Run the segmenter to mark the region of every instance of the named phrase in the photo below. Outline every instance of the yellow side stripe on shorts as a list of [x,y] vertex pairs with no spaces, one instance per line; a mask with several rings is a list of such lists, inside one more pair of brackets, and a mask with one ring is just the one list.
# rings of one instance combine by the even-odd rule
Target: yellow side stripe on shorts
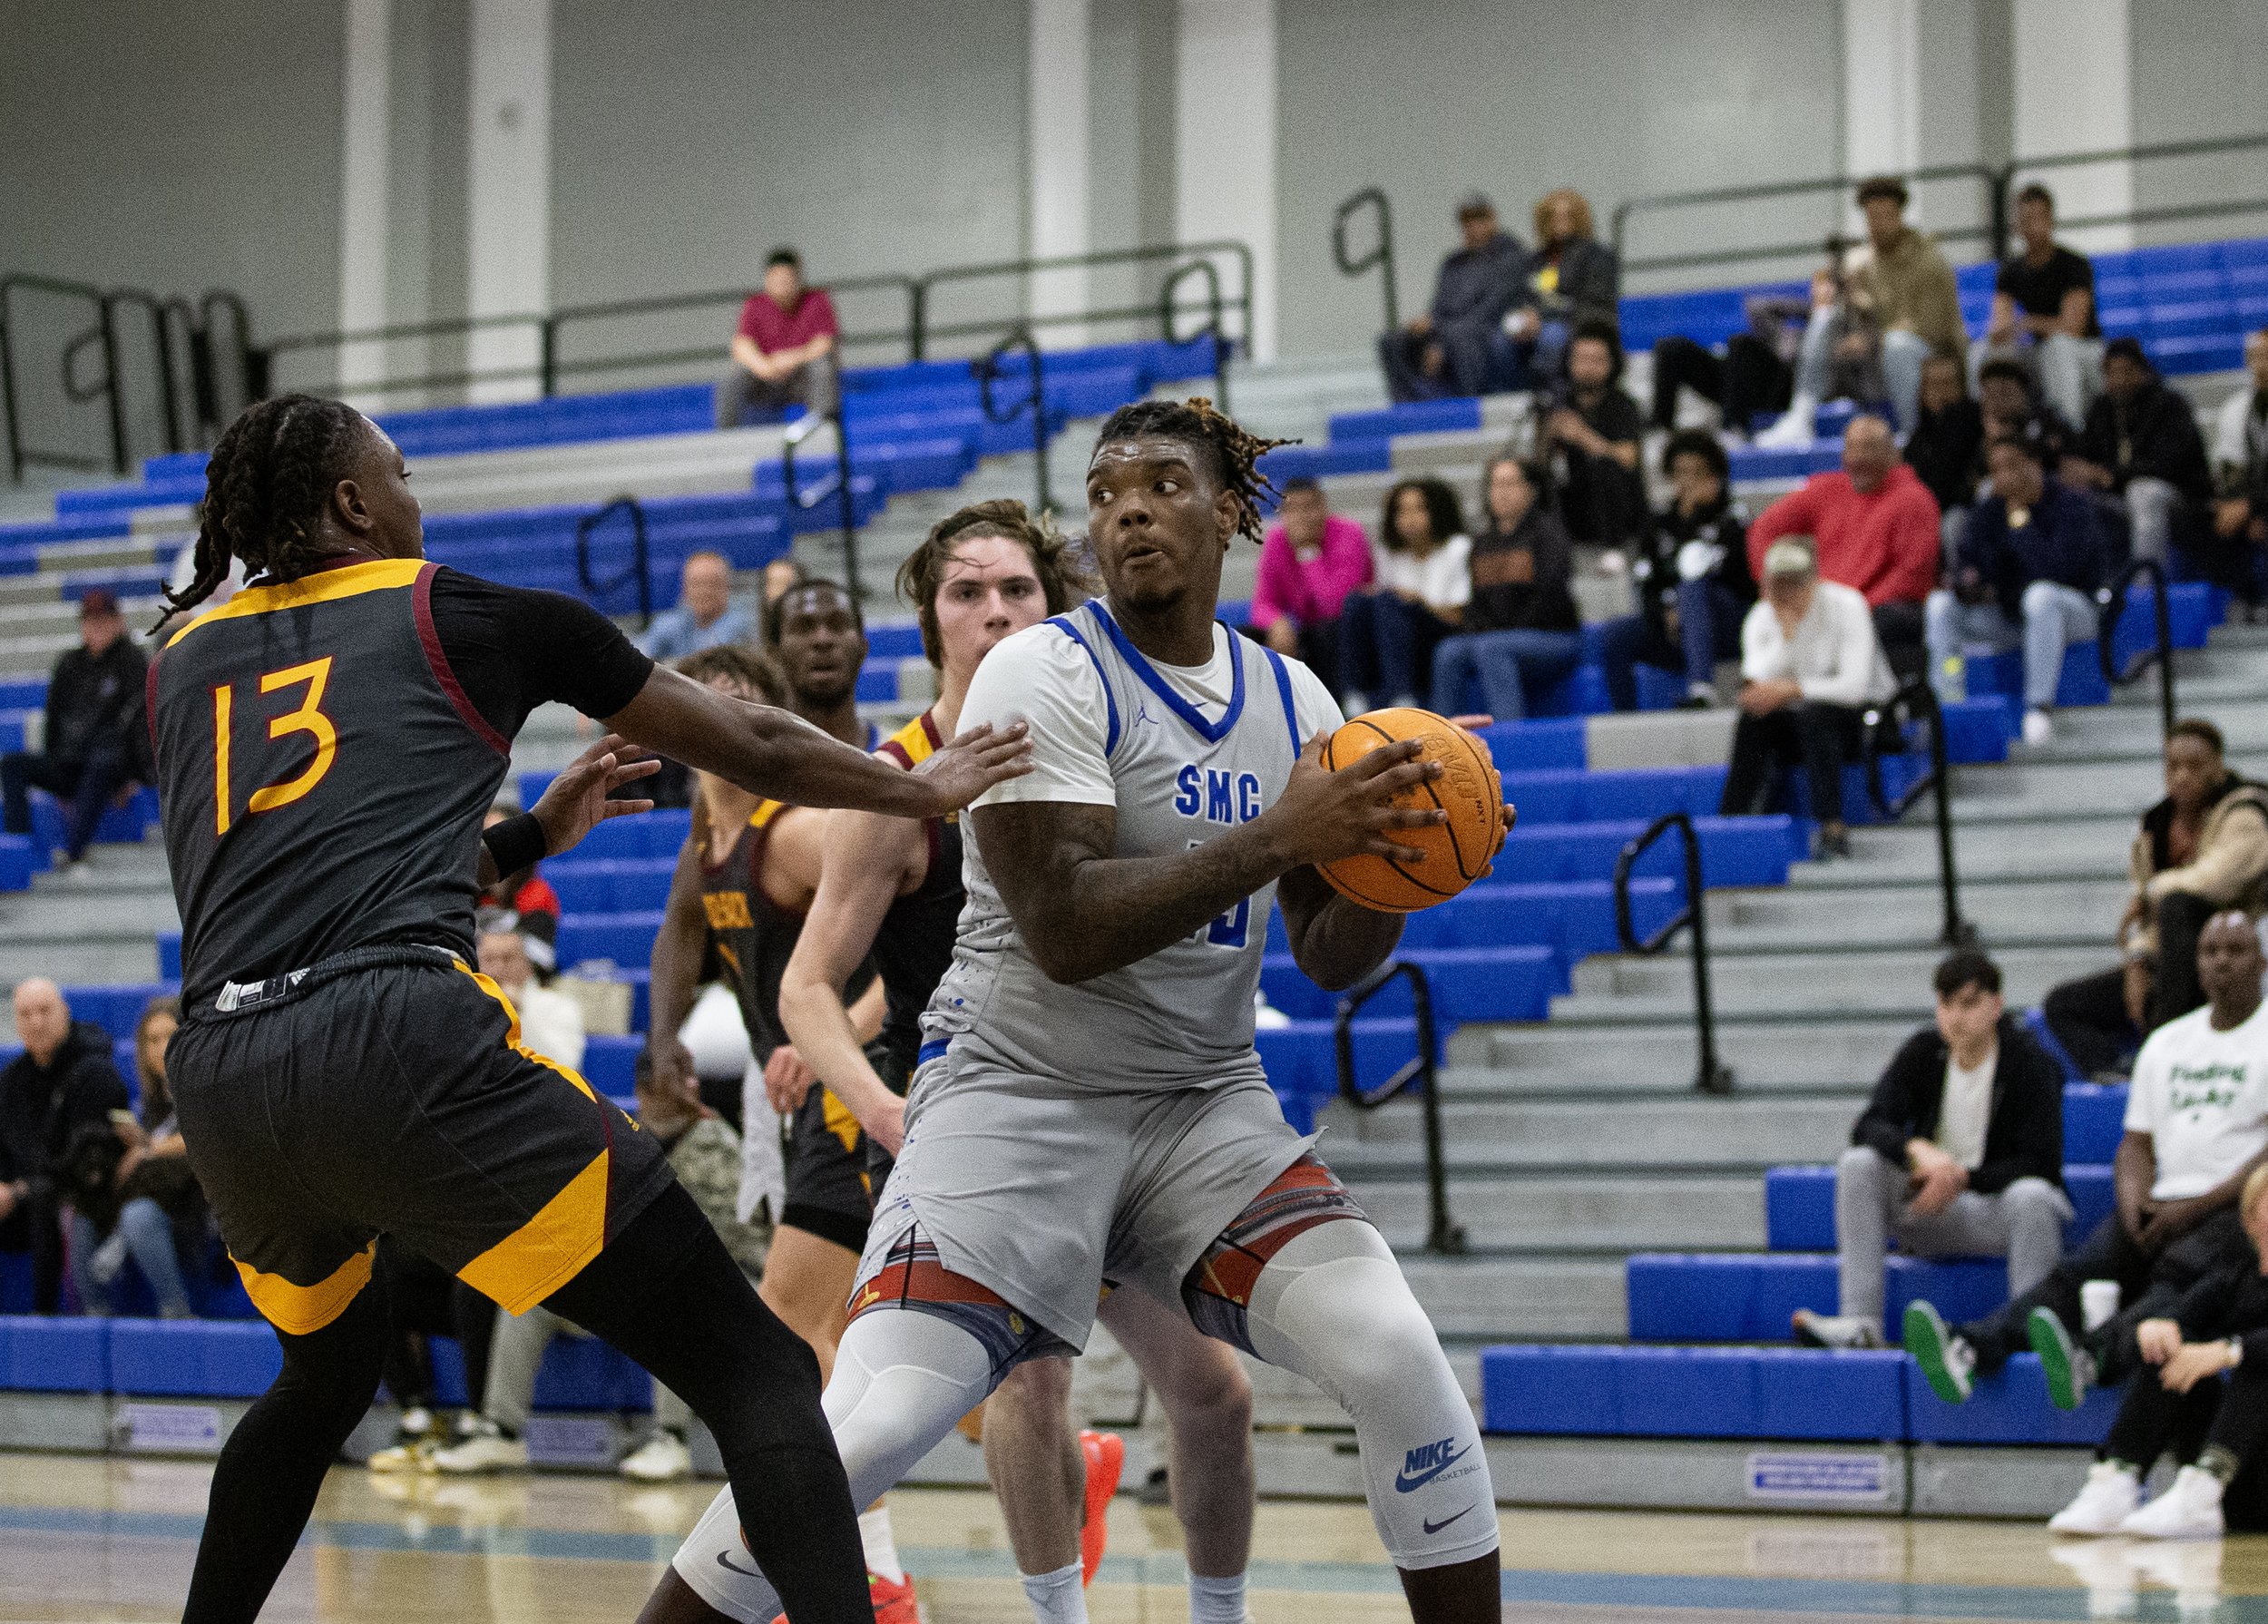
[[588,1098],[596,1101],[595,1092],[585,1080],[574,1071],[528,1047],[522,1040],[522,1027],[516,1009],[494,980],[458,961],[454,961],[455,967],[474,980],[482,990],[503,1007],[509,1023],[506,1045],[524,1058],[565,1078]]
[[820,1084],[823,1090],[823,1127],[839,1140],[846,1152],[855,1150],[863,1130],[855,1117],[833,1091]]
[[325,1279],[310,1286],[299,1286],[279,1275],[264,1273],[230,1255],[255,1307],[278,1331],[302,1336],[323,1328],[338,1317],[372,1277],[376,1241],[343,1263]]
[[611,1156],[603,1150],[524,1225],[459,1270],[457,1277],[513,1315],[521,1315],[572,1279],[597,1256],[604,1244]]

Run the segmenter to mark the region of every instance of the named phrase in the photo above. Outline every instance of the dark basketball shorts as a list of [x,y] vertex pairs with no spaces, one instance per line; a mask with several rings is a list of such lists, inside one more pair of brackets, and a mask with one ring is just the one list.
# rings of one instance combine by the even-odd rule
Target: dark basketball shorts
[[832,1091],[815,1082],[791,1120],[787,1140],[781,1226],[800,1229],[855,1252],[864,1250],[871,1217],[873,1188],[867,1178],[869,1145],[855,1117]]
[[674,1177],[653,1138],[576,1074],[522,1046],[516,1014],[494,983],[438,949],[361,949],[259,985],[233,1011],[195,1010],[173,1040],[168,1065],[191,1160],[254,1305],[281,1331],[305,1335],[334,1321],[370,1278],[376,1236],[386,1232],[518,1315],[572,1280]]

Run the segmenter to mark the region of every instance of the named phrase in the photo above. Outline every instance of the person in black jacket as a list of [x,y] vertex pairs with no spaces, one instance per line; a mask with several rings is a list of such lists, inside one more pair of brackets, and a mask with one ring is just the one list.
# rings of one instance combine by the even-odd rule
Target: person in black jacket
[[1464,245],[1442,260],[1431,308],[1378,339],[1380,360],[1390,396],[1396,402],[1477,395],[1509,386],[1503,372],[1510,347],[1500,325],[1520,294],[1529,264],[1528,251],[1519,239],[1501,230],[1493,205],[1476,191],[1461,201],[1456,213]]
[[1482,494],[1488,523],[1472,540],[1469,567],[1472,589],[1457,632],[1437,644],[1432,660],[1432,705],[1443,716],[1468,713],[1467,684],[1478,676],[1485,709],[1499,720],[1519,720],[1526,712],[1525,690],[1547,687],[1575,669],[1581,656],[1580,621],[1570,590],[1573,553],[1565,529],[1540,499],[1540,469],[1510,456],[1498,456],[1484,468]]
[[66,1160],[75,1139],[111,1134],[110,1113],[128,1107],[128,1091],[115,1067],[112,1042],[102,1027],[74,1021],[56,984],[42,977],[18,983],[13,998],[15,1024],[24,1052],[0,1071],[0,1250],[32,1253],[35,1311],[53,1315],[59,1306],[64,1258],[60,1210]]
[[1965,948],[1946,957],[1935,971],[1936,1019],[1903,1043],[1879,1081],[1836,1170],[1836,1215],[1840,1282],[1839,1315],[1830,1316],[1802,1309],[1793,1318],[1796,1338],[1813,1345],[1851,1348],[1883,1346],[1885,1242],[1893,1236],[1906,1253],[1922,1256],[2007,1256],[2012,1296],[2028,1291],[2053,1270],[2062,1253],[2062,1228],[2073,1214],[2062,1187],[2062,1080],[2058,1067],[2005,1008],[1999,968],[1981,952]]
[[1571,539],[1605,547],[1625,547],[1643,533],[1648,514],[1639,461],[1645,423],[1637,403],[1619,385],[1624,357],[1614,325],[1590,317],[1577,325],[1566,353],[1563,377],[1540,416],[1540,448],[1549,460],[1550,493]]
[[1636,701],[1635,662],[1681,672],[1686,680],[1688,707],[1707,707],[1716,701],[1715,674],[1717,661],[1738,655],[1742,623],[1758,596],[1746,553],[1746,513],[1730,495],[1728,457],[1716,435],[1691,428],[1671,435],[1661,452],[1662,470],[1672,489],[1672,501],[1655,516],[1650,531],[1636,546],[1630,566],[1638,614],[1606,624],[1604,664],[1608,693],[1618,709],[1635,709]]
[[1941,515],[1941,539],[1949,563],[1956,555],[1968,506],[1976,494],[1985,433],[1981,408],[1968,392],[1960,364],[1951,357],[1933,355],[1923,363],[1916,425],[1902,447],[1905,458],[1938,502]]
[[2168,564],[2175,542],[2203,540],[2194,521],[2204,514],[2214,491],[2205,446],[2188,397],[2164,386],[2136,338],[2122,336],[2107,345],[2102,366],[2105,393],[2089,409],[2074,454],[2064,455],[2057,472],[2068,484],[2096,492],[2128,522],[2132,555]]
[[96,587],[81,599],[81,645],[57,658],[46,695],[44,748],[42,753],[13,752],[0,758],[0,797],[4,797],[5,832],[26,835],[33,830],[27,789],[40,788],[69,799],[64,853],[68,864],[78,865],[105,808],[122,789],[150,776],[144,710],[147,657],[127,634],[124,619],[112,592]]
[[1537,246],[1514,307],[1503,320],[1503,332],[1516,358],[1519,371],[1515,386],[1545,386],[1559,376],[1572,333],[1584,323],[1604,323],[1609,330],[1618,329],[1619,263],[1614,250],[1596,240],[1590,206],[1580,192],[1562,187],[1540,199],[1532,213]]
[[[2224,1493],[2249,1466],[2248,1487],[2268,1486],[2261,1446],[2268,1441],[2268,1168],[2249,1176],[2237,1202],[2249,1247],[2190,1287],[2168,1314],[2138,1324],[2136,1337],[2144,1365],[2127,1384],[2116,1418],[2080,1494],[2048,1521],[2052,1531],[2071,1534],[2117,1534],[2162,1538],[2218,1537],[2224,1530]],[[2159,1458],[2171,1449],[2181,1468],[2168,1491],[2142,1507],[2141,1484]],[[2244,1509],[2257,1513],[2257,1493]]]

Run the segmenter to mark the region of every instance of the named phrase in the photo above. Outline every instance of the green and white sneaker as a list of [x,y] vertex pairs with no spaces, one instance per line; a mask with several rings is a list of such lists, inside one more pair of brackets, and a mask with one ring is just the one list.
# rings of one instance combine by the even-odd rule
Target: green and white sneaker
[[2027,1318],[2027,1331],[2031,1346],[2040,1359],[2051,1404],[2063,1411],[2076,1411],[2095,1382],[2096,1371],[2092,1355],[2074,1343],[2064,1323],[2048,1307],[2036,1307]]
[[1958,1404],[1967,1401],[1973,1388],[1975,1353],[1966,1340],[1952,1333],[1933,1306],[1924,1300],[1910,1303],[1903,1316],[1902,1338],[1905,1350],[1914,1358],[1933,1392],[1945,1402]]

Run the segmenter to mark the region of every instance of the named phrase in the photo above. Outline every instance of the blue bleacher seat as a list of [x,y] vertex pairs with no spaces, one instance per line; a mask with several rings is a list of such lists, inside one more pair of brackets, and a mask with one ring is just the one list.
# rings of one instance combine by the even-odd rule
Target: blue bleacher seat
[[1758,1438],[1861,1441],[1899,1440],[1907,1430],[1902,1355],[1885,1351],[1833,1354],[1804,1349],[1498,1346],[1482,1352],[1483,1426],[1489,1432],[1549,1435]]
[[1579,768],[1587,765],[1587,731],[1580,719],[1494,723],[1481,734],[1500,771],[1508,773],[1550,768]]
[[102,1393],[111,1389],[110,1321],[100,1318],[63,1318],[19,1315],[0,1317],[0,1390]]
[[[1306,1020],[1257,1032],[1256,1042],[1263,1065],[1292,1125],[1301,1132],[1312,1131],[1317,1104],[1335,1092],[1338,1080],[1331,1020]],[[1380,1084],[1415,1053],[1415,1021],[1364,1015],[1352,1028],[1357,1081],[1367,1088]],[[1445,1047],[1449,1030],[1444,1024],[1437,1029],[1437,1041]]]
[[645,1045],[641,1036],[594,1035],[588,1038],[581,1072],[598,1092],[617,1097],[629,1097],[634,1094],[633,1067],[637,1054]]
[[[1799,1307],[1833,1314],[1838,1303],[1836,1260],[1832,1254],[1770,1253],[1766,1254],[1637,1254],[1625,1264],[1630,1331],[1634,1340],[1682,1343],[1787,1341],[1791,1316]],[[1886,1320],[1894,1328],[1909,1301],[1927,1297],[1955,1322],[1986,1314],[2007,1299],[2007,1267],[2001,1259],[1921,1259],[1892,1254],[1886,1258]]]
[[[1633,821],[1513,829],[1494,866],[1498,879],[1511,882],[1563,881],[1611,878],[1622,846],[1643,832],[1644,824]],[[1700,817],[1694,824],[1701,843],[1704,882],[1708,887],[1784,885],[1796,850],[1794,823],[1784,815],[1761,817]],[[1683,865],[1675,837],[1659,840],[1640,860],[1633,874],[1648,877],[1682,876]]]
[[272,1329],[263,1321],[214,1320],[119,1320],[110,1322],[111,1384],[116,1393],[146,1396],[257,1397],[273,1382],[281,1366],[280,1346]]
[[2045,1380],[2036,1355],[2018,1354],[2001,1373],[1978,1381],[1968,1402],[1956,1406],[1936,1397],[1916,1365],[1907,1360],[1903,1373],[1910,1437],[1918,1443],[2093,1446],[2101,1443],[2116,1412],[2120,1395],[2118,1389],[2094,1389],[2076,1412],[2058,1411],[2048,1400]]
[[[1833,1165],[1781,1166],[1768,1170],[1765,1180],[1766,1245],[1774,1252],[1831,1251],[1837,1244],[1833,1198],[1835,1169]],[[2075,1245],[2111,1213],[2114,1197],[2109,1165],[2099,1163],[2066,1163],[2062,1177],[2076,1216],[2066,1229],[2067,1243]]]
[[646,965],[650,958],[652,944],[662,918],[659,910],[607,914],[585,914],[562,915],[556,944],[557,962],[563,970],[589,961],[610,961],[618,965]]
[[2065,1156],[2067,1163],[2106,1164],[2113,1161],[2122,1133],[2127,1091],[2124,1085],[2068,1084],[2064,1092]]
[[[1539,1021],[1548,1015],[1550,996],[1567,990],[1567,969],[1554,948],[1544,945],[1405,949],[1397,955],[1423,968],[1428,978],[1437,1020],[1446,1022],[1485,1021]],[[1270,955],[1264,963],[1262,986],[1270,1005],[1296,1019],[1327,1020],[1336,1008],[1336,997],[1310,983],[1287,955]],[[1406,982],[1396,982],[1365,1005],[1365,1013],[1383,1018],[1398,1018],[1411,1013],[1411,997]]]

